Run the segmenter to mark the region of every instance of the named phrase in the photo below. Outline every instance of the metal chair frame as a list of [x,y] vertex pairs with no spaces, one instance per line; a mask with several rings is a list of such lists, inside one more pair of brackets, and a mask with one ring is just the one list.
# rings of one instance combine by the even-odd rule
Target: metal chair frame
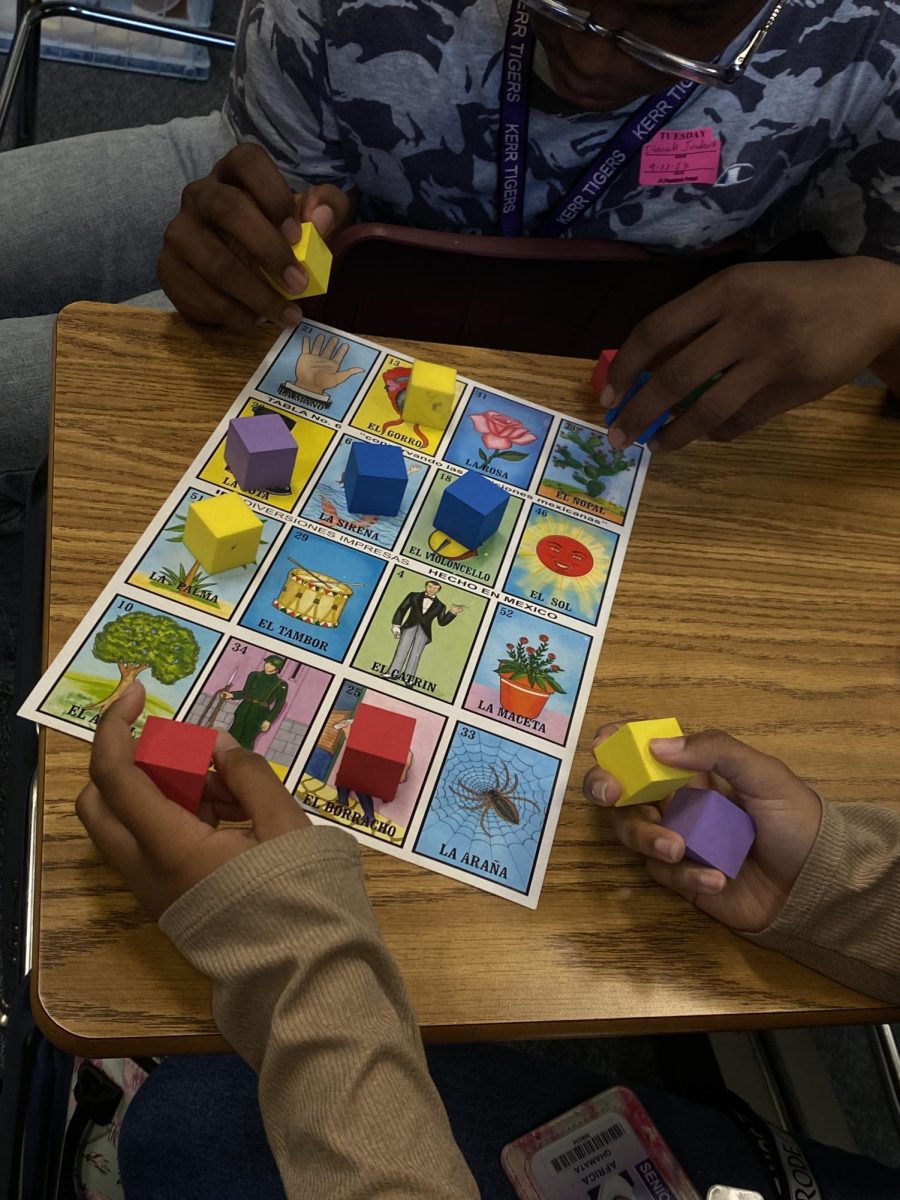
[[235,45],[234,36],[143,16],[138,17],[96,8],[70,0],[18,0],[18,23],[5,68],[0,80],[0,137],[2,137],[20,82],[23,88],[16,121],[15,147],[32,144],[34,140],[37,109],[38,72],[41,24],[49,17],[69,16],[92,23],[140,32],[197,45],[233,50]]
[[883,1085],[886,1092],[895,1128],[900,1136],[900,1051],[893,1027],[887,1023],[870,1027],[870,1036],[874,1047]]

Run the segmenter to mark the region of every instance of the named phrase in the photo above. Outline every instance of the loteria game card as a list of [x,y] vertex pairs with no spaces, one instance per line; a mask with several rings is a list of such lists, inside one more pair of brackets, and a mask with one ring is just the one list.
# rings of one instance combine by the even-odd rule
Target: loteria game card
[[634,1092],[619,1086],[602,1093],[504,1147],[501,1156],[502,1165],[521,1200],[701,1200]]
[[[234,401],[223,401],[221,417],[204,446],[26,701],[20,715],[87,740],[103,712],[135,677],[148,689],[137,732],[147,712],[230,732],[263,757],[314,821],[338,823],[368,846],[521,905],[536,907],[649,457],[643,446],[620,452],[609,446],[607,431],[459,376],[454,411],[446,429],[424,428],[402,416],[412,359],[361,338],[308,320],[281,335]],[[392,800],[337,785],[341,757],[357,705],[364,696],[383,709],[412,717],[416,724],[409,762]],[[246,566],[210,575],[183,545],[188,506],[206,495],[236,491],[264,525],[258,553]],[[225,462],[224,448],[230,421],[277,413],[299,446],[289,488],[244,493]],[[409,476],[399,513],[393,516],[350,512],[343,484],[350,447],[359,440],[401,447]],[[484,474],[509,496],[499,529],[475,550],[461,546],[434,525],[443,490],[465,470]]]

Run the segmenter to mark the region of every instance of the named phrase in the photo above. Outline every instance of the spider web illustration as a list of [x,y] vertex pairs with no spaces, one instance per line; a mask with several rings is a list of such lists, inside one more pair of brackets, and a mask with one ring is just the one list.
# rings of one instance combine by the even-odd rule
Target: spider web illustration
[[[452,743],[433,797],[427,821],[429,841],[453,846],[457,853],[457,865],[465,852],[497,862],[508,870],[507,879],[501,881],[523,893],[527,891],[559,763],[550,757],[502,738],[475,729],[476,739],[463,738],[458,730]],[[477,796],[491,789],[501,790],[519,812],[519,824],[513,824],[499,816],[495,810],[487,809],[482,827],[482,809],[469,807],[479,803]],[[475,871],[480,876],[490,877],[489,872]]]

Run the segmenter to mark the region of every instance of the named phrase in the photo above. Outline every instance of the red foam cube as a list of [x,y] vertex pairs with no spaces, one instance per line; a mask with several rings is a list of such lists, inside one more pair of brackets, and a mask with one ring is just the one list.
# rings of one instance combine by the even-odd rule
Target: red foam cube
[[601,351],[593,371],[591,382],[592,389],[599,394],[603,389],[607,381],[608,372],[613,360],[617,353],[617,349],[608,349]]
[[388,801],[395,798],[407,761],[415,728],[415,721],[412,717],[360,703],[353,718],[336,779],[336,785]]
[[167,798],[196,814],[200,802],[216,739],[215,729],[148,715],[140,737],[135,747],[135,762]]

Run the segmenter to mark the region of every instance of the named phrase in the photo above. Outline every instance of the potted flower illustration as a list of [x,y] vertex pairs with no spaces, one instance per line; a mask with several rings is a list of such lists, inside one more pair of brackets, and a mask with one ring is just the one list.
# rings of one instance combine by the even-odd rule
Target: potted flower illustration
[[[479,468],[485,470],[497,458],[512,462],[521,461],[527,457],[529,453],[512,448],[530,445],[537,440],[536,435],[519,420],[495,409],[478,413],[469,413],[470,418],[476,431],[480,433],[484,449],[478,448]],[[484,450],[493,451],[489,456]]]
[[549,636],[540,633],[537,646],[531,645],[527,636],[521,636],[516,643],[508,642],[506,646],[507,656],[499,660],[496,672],[500,678],[500,704],[507,711],[526,718],[537,718],[552,694],[565,694],[565,690],[555,678],[563,670],[556,661],[556,655],[550,651]]

